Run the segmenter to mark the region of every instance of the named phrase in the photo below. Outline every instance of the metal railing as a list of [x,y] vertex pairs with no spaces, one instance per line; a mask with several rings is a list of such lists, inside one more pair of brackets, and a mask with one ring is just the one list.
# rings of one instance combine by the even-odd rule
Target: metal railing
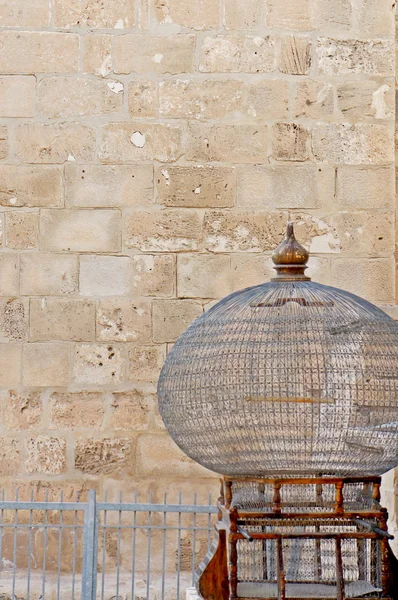
[[162,503],[153,503],[151,495],[146,503],[139,502],[136,493],[132,502],[124,502],[121,493],[118,502],[108,502],[106,494],[103,501],[97,501],[95,490],[89,490],[87,501],[64,501],[62,493],[58,501],[49,501],[48,490],[44,501],[36,501],[32,495],[29,501],[18,499],[18,492],[14,501],[5,500],[3,491],[0,502],[0,595],[5,594],[13,600],[53,599],[84,600],[129,600],[146,599],[179,600],[185,597],[185,590],[193,584],[195,570],[210,548],[216,509],[210,496],[206,505],[197,504],[195,493],[193,504],[183,504],[181,493],[177,504],[168,504],[166,494]]

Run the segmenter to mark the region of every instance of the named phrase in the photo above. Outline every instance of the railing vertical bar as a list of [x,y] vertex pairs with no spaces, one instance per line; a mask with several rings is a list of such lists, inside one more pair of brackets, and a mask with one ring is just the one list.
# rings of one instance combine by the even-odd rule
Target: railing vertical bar
[[[107,524],[107,511],[108,510],[104,509],[104,514],[102,544],[103,545],[102,552],[102,570],[101,593],[101,600],[104,600],[105,588],[105,571],[106,567],[105,563],[106,559],[106,540],[107,528],[106,530]],[[106,489],[104,497],[105,504],[107,501],[108,493]]]
[[[136,544],[136,520],[137,514],[135,510],[133,513],[133,528],[132,533],[133,531],[132,550],[132,592],[131,594],[132,600],[134,600],[135,596],[135,566]],[[137,491],[135,491],[134,494],[134,504],[137,504]]]
[[[57,600],[61,599],[60,598],[61,569],[62,551],[62,538],[63,512],[62,507],[59,513],[59,526],[58,549],[58,557],[57,580]],[[61,489],[60,498],[60,503],[63,504],[63,492]]]
[[117,546],[117,565],[116,588],[116,600],[119,600],[120,573],[120,564],[121,542],[121,529],[122,519],[121,521],[122,513],[122,491],[120,491],[120,496],[119,500],[120,504],[120,509],[118,515],[118,523]]
[[[31,507],[30,511],[29,524],[28,551],[28,561],[27,584],[27,600],[30,600],[30,595],[31,573],[31,565],[32,543],[32,534],[33,514],[33,510]],[[34,501],[34,492],[33,488],[31,489],[30,502],[33,503]]]
[[[76,599],[75,598],[75,587],[76,565],[77,543],[77,526],[78,522],[77,520],[78,516],[78,512],[76,509],[74,512],[74,524],[73,533],[74,539],[73,543],[72,572],[72,600]],[[76,505],[79,499],[78,491],[76,493]]]
[[[181,554],[181,510],[178,513],[178,528],[177,532],[178,538],[177,545],[178,543],[177,550],[177,585],[176,600],[180,600],[180,576]],[[182,503],[182,494],[183,493],[179,492],[178,502],[180,506]]]
[[[152,521],[152,513],[150,510],[148,513],[148,536],[147,559],[147,585],[146,600],[149,600],[150,582],[150,577],[151,555],[151,528],[150,528]],[[152,491],[150,491],[148,501],[150,505],[152,502]]]
[[[192,547],[192,582],[191,580],[192,588],[194,585],[195,563],[196,541],[196,510],[193,514],[193,526]],[[196,508],[197,500],[197,494],[195,491],[194,496],[194,505]]]
[[[163,514],[163,526],[162,549],[162,587],[161,596],[162,600],[164,600],[165,596],[165,582],[166,560],[166,538],[167,532],[166,528],[167,524],[167,515],[166,510]],[[168,504],[167,503],[167,494],[165,491],[164,496],[164,505]]]
[[[207,546],[207,551],[209,551],[211,546],[211,514],[209,511],[208,516],[208,525]],[[212,502],[212,495],[213,494],[209,493],[208,500],[208,506],[211,506]]]
[[[15,508],[14,528],[13,537],[13,566],[12,589],[12,597],[11,595],[12,600],[15,600],[15,596],[16,574],[17,552],[17,540],[18,526],[17,528],[18,522],[18,508]],[[19,498],[19,490],[17,487],[15,497],[16,506],[18,504]]]
[[84,558],[82,580],[82,600],[93,600],[93,592],[95,588],[94,576],[95,577],[94,559],[96,543],[96,538],[95,533],[96,525],[95,521],[96,517],[96,489],[90,489],[88,497],[88,505],[85,513],[84,532],[84,541],[83,548]]
[[[48,522],[48,511],[47,508],[44,512],[44,521],[43,525],[44,529],[43,536],[43,556],[42,579],[42,596],[41,600],[45,600],[46,578],[46,568],[47,546],[47,536],[48,530],[47,532]],[[46,488],[45,502],[48,503],[49,490]]]

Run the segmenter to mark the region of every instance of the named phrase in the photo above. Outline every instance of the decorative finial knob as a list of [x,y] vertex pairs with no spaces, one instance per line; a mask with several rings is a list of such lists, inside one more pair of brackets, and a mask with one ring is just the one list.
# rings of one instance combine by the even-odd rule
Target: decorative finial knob
[[306,264],[309,258],[309,253],[302,245],[298,243],[295,237],[293,222],[288,222],[285,237],[283,241],[274,251],[272,255],[272,259],[274,263],[277,274],[271,281],[310,281],[310,278],[305,275]]

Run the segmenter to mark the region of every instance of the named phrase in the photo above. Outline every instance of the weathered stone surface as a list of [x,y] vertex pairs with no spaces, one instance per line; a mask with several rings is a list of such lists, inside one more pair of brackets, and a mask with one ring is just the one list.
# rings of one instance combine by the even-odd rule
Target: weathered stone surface
[[164,24],[177,24],[183,27],[199,30],[218,28],[220,17],[220,12],[219,5],[212,0],[199,0],[193,4],[190,0],[154,0],[155,12],[158,22]]
[[359,5],[358,28],[361,34],[374,35],[388,35],[392,36],[394,33],[395,16],[393,3],[387,2],[380,2],[377,0],[362,0]]
[[346,211],[337,213],[331,217],[330,222],[338,233],[341,249],[344,252],[374,256],[388,253],[394,242],[394,215],[390,212],[368,211],[352,212]]
[[202,233],[202,227],[200,215],[193,211],[188,211],[167,209],[160,211],[135,212],[128,216],[125,223],[125,231],[124,236],[126,247],[131,248],[137,248],[145,252],[169,252],[190,251],[199,249]]
[[394,54],[391,40],[340,40],[324,37],[318,39],[317,51],[318,59],[318,66],[320,74],[335,75],[358,74],[390,76],[394,74]]
[[157,296],[166,297],[173,296],[175,291],[176,270],[175,257],[172,255],[136,255],[132,257],[132,268],[133,290],[140,296]]
[[82,162],[92,160],[94,156],[95,146],[95,133],[93,129],[85,125],[78,123],[44,124],[42,123],[24,123],[16,127],[15,134],[15,154],[21,161],[29,163],[62,163],[69,160]]
[[74,376],[77,384],[86,385],[99,385],[116,384],[122,382],[125,378],[125,360],[123,348],[118,345],[114,345],[98,344],[99,345],[80,344],[75,347],[74,366]]
[[305,125],[294,123],[276,123],[272,129],[272,155],[275,160],[284,161],[306,161],[309,157],[309,152],[308,145],[310,137],[310,133]]
[[25,344],[23,348],[23,371],[22,376],[23,384],[27,386],[45,387],[52,386],[56,387],[65,386],[70,382],[70,369],[69,365],[70,359],[70,345],[60,342],[49,342],[47,343],[33,343]]
[[18,386],[21,382],[21,371],[22,349],[21,344],[8,343],[0,344],[0,387],[13,387]]
[[42,403],[40,397],[40,393],[36,392],[18,392],[10,390],[4,400],[4,415],[6,428],[10,430],[31,430],[40,427],[43,411]]
[[28,337],[29,304],[29,300],[24,298],[0,299],[0,334],[4,341],[26,341]]
[[395,201],[395,190],[394,181],[395,177],[394,168],[358,168],[342,165],[337,170],[337,182],[336,197],[341,207],[360,209],[381,209],[391,208]]
[[294,117],[306,117],[314,119],[330,119],[334,112],[334,88],[329,82],[319,81],[310,79],[307,79],[297,84],[297,90],[294,107]]
[[91,437],[78,439],[75,446],[75,468],[83,473],[92,474],[110,474],[125,468],[132,459],[133,442],[129,439],[123,438],[94,438]]
[[[20,258],[21,272],[20,293],[24,295],[68,295],[73,294],[77,291],[78,280],[77,257],[72,255],[44,254],[22,254]],[[15,291],[8,294],[9,296],[18,292]],[[7,256],[16,259],[11,255],[5,255]]]
[[39,165],[41,166],[32,166],[12,165],[0,164],[0,206],[19,207],[63,206],[63,194],[62,173],[60,167]]
[[159,300],[155,299],[153,303],[153,339],[155,343],[171,342],[175,341],[184,330],[198,317],[203,313],[203,309],[201,303],[191,300]]
[[301,213],[295,216],[295,230],[299,238],[305,247],[313,254],[322,253],[322,254],[341,253],[341,241],[339,233],[328,217],[321,217],[316,214],[305,213]]
[[196,255],[179,255],[177,261],[177,295],[181,298],[221,298],[227,295],[231,292],[230,256],[222,256],[202,255],[198,254]]
[[152,81],[134,81],[129,84],[128,92],[129,94],[129,111],[132,118],[140,117],[155,118],[158,116],[158,86],[156,82]]
[[0,469],[3,476],[8,475],[14,475],[19,474],[20,470],[20,442],[18,439],[7,437],[2,437],[0,440]]
[[[0,78],[0,117],[33,117],[35,113],[35,87],[36,81],[34,77],[4,76]],[[2,22],[0,15],[0,23]]]
[[30,341],[48,341],[52,340],[75,341],[91,341],[95,339],[95,303],[89,300],[64,298],[32,298],[30,302]]
[[392,119],[394,115],[394,104],[395,96],[393,86],[374,81],[368,80],[366,81],[356,81],[344,83],[337,86],[337,92],[338,106],[345,117],[349,117],[350,119],[361,120],[365,117],[371,117],[381,119]]
[[390,303],[394,302],[394,271],[395,267],[393,258],[346,258],[342,259],[336,258],[332,263],[332,276],[334,281],[339,281],[339,287],[356,294],[361,290],[361,295],[372,302],[383,302]]
[[6,247],[13,249],[19,249],[26,250],[36,248],[38,244],[39,222],[39,216],[38,212],[13,212],[6,212],[6,230],[5,243]]
[[151,341],[151,303],[147,301],[136,301],[129,299],[106,299],[99,302],[96,315],[97,335],[98,341],[113,341],[147,343]]
[[263,37],[257,36],[253,37],[245,36],[218,35],[217,37],[208,37],[204,39],[201,55],[201,59],[199,69],[202,72],[225,72],[270,73],[276,70],[276,48],[275,39],[269,36]]
[[315,159],[319,162],[325,162],[341,164],[385,164],[393,161],[393,134],[392,129],[385,125],[360,123],[355,125],[343,124],[321,124],[314,127],[312,137],[312,146]]
[[205,246],[208,251],[215,252],[262,252],[273,249],[281,242],[288,216],[286,212],[227,212],[213,210],[207,212],[205,216],[204,227]]
[[27,473],[37,473],[58,475],[66,470],[66,442],[64,438],[41,435],[35,438],[32,437],[25,440],[25,447],[27,455],[25,466]]
[[273,79],[271,80],[265,80],[250,84],[245,85],[247,93],[244,109],[248,116],[255,119],[283,119],[288,117],[288,99],[289,95],[288,86],[288,82],[283,80]]
[[281,47],[279,63],[279,68],[282,73],[297,75],[303,75],[308,74],[311,66],[311,42],[309,36],[283,36],[281,42]]
[[121,392],[113,392],[112,397],[110,425],[113,430],[125,430],[136,431],[148,429],[150,421],[151,415],[153,411],[156,400],[155,395],[136,389],[131,391]]
[[272,268],[272,261],[264,255],[249,255],[244,254],[240,255],[231,255],[231,283],[232,287],[231,292],[237,291],[247,287],[261,284],[267,281],[276,274],[275,273]]
[[49,118],[58,118],[102,115],[120,111],[123,104],[123,84],[112,79],[102,80],[97,80],[85,77],[69,78],[71,77],[51,77],[42,79],[38,85],[38,108],[41,114]]
[[312,10],[312,23],[315,29],[323,31],[333,30],[337,32],[344,32],[349,30],[352,24],[353,10],[352,4],[350,0],[315,0]]
[[0,254],[0,296],[11,296],[18,295],[19,276],[18,267],[18,258],[16,254],[4,254]]
[[239,0],[226,0],[224,7],[224,18],[225,28],[228,30],[245,30],[252,31],[262,27],[265,22],[265,3],[261,0],[247,0],[244,4]]
[[95,0],[88,0],[83,2],[80,0],[73,0],[66,3],[61,0],[55,0],[54,7],[54,21],[56,27],[69,28],[76,27],[99,28],[110,28],[121,29],[134,27],[135,21],[135,0],[113,0],[109,2],[100,3]]
[[8,130],[8,126],[0,126],[0,160],[7,158],[9,150]]
[[133,381],[142,381],[156,383],[165,360],[166,356],[166,349],[165,345],[157,345],[139,346],[131,345],[128,350],[129,366],[129,379]]
[[42,209],[40,217],[40,242],[42,250],[53,251],[107,252],[118,252],[121,248],[121,213],[117,210],[64,210]]
[[101,34],[93,35],[87,34],[85,38],[83,61],[83,73],[92,73],[99,76],[105,77],[108,73],[112,71],[112,42],[113,36],[106,34]]
[[267,125],[235,124],[211,124],[190,122],[188,129],[188,146],[186,154],[186,159],[194,161],[226,161],[234,163],[247,163],[266,162],[268,157],[267,136]]
[[101,428],[104,417],[104,403],[102,394],[93,392],[67,393],[56,392],[51,395],[50,400],[50,429],[63,429],[96,428]]
[[134,72],[138,74],[159,73],[165,73],[174,74],[192,72],[193,68],[195,41],[195,35],[167,35],[163,36],[141,35],[135,33],[114,37],[114,72],[127,74]]
[[158,169],[156,176],[157,190],[157,201],[165,206],[174,207],[199,208],[233,207],[236,190],[234,169],[222,167],[204,166],[185,167],[166,165]]
[[0,6],[0,23],[1,27],[15,27],[38,28],[44,28],[49,25],[50,15],[50,6],[47,0],[33,0],[29,3],[24,0],[13,0],[11,1],[3,1]]
[[334,202],[334,186],[335,174],[334,169],[322,167],[289,165],[279,166],[239,168],[237,176],[238,186],[237,204],[241,207],[248,208],[279,209],[299,208],[317,208],[330,205]]
[[79,285],[80,295],[87,296],[125,296],[130,295],[131,289],[131,258],[124,256],[80,256],[80,266]]
[[182,155],[182,131],[181,126],[161,123],[148,123],[138,122],[136,123],[112,123],[105,126],[103,130],[103,140],[100,149],[99,156],[102,162],[117,163],[144,161],[154,159],[162,162],[175,161]]
[[65,187],[66,205],[72,207],[98,208],[107,207],[134,206],[147,206],[152,203],[153,191],[153,167],[149,165],[77,165],[69,162],[65,167]]
[[311,30],[311,0],[301,0],[300,2],[294,3],[281,2],[280,0],[269,0],[267,4],[267,26],[273,28],[279,28],[295,30]]
[[39,73],[73,73],[78,71],[79,53],[79,36],[71,33],[16,31],[0,31],[0,73],[26,74]]

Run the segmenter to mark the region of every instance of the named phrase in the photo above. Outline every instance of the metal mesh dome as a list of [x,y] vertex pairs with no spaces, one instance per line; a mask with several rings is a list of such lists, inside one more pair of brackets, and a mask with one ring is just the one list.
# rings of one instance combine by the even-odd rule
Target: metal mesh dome
[[226,475],[350,475],[381,474],[398,464],[398,325],[377,307],[350,293],[292,276],[243,290],[227,297],[194,322],[178,340],[166,360],[158,385],[159,409],[168,430],[174,440],[185,453],[207,468]]

